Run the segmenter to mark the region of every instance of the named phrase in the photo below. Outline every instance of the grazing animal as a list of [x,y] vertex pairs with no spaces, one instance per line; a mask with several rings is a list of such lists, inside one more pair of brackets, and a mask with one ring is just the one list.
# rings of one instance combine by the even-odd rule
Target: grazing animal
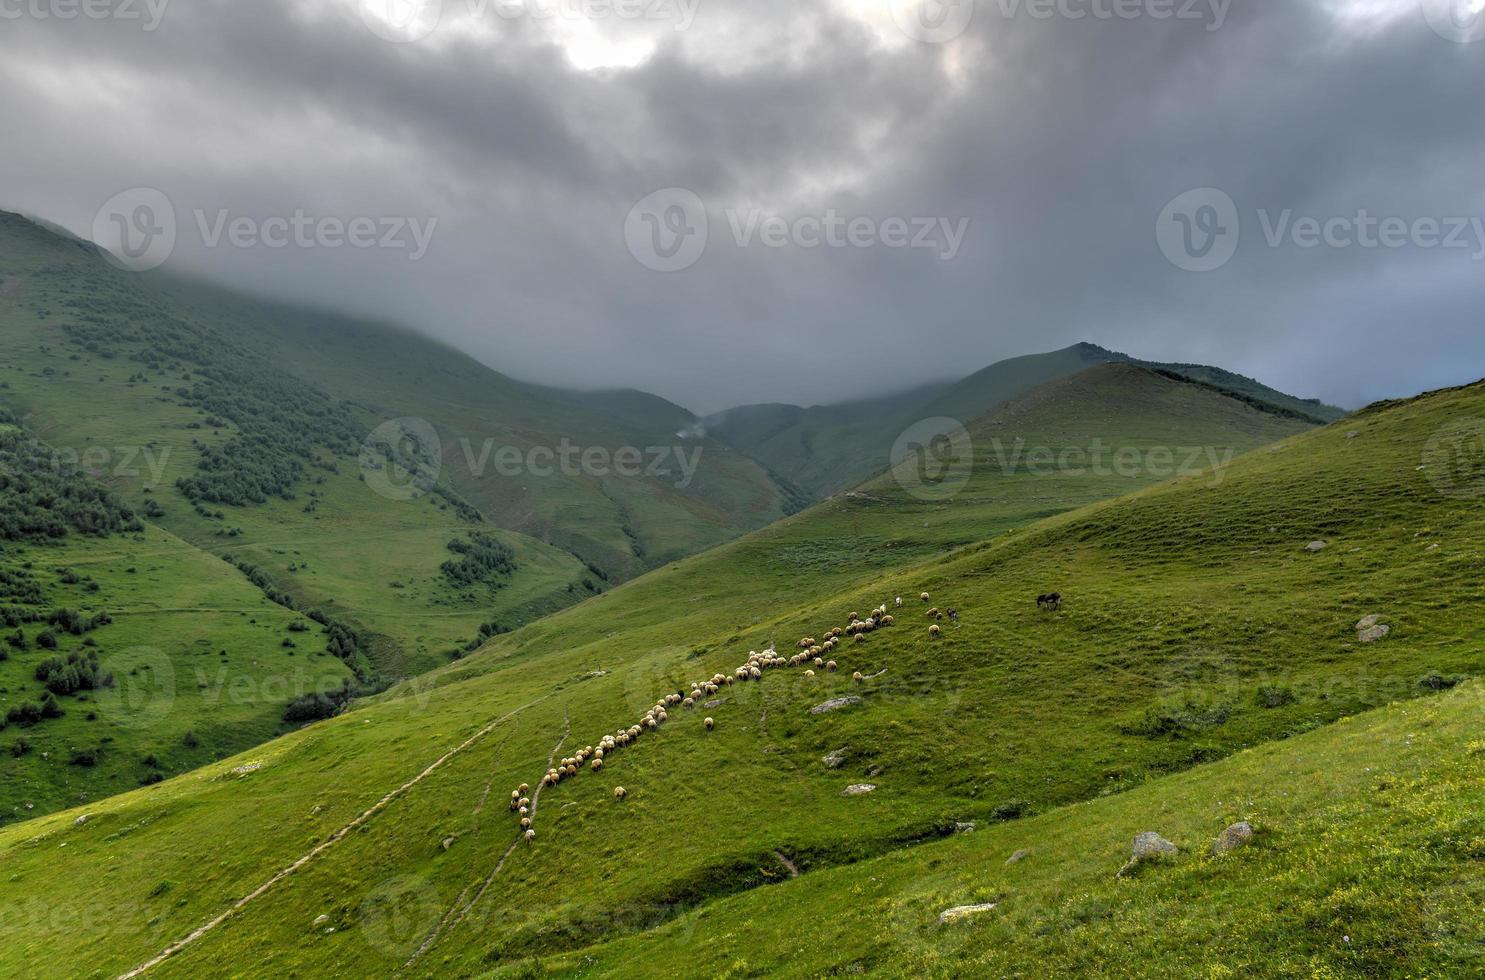
[[707,717],[704,721],[705,730],[712,731],[715,727],[715,722],[713,718]]
[[940,626],[934,624],[930,626],[930,636],[936,637],[940,636],[942,631]]
[[536,836],[536,833],[534,829],[527,829],[524,836],[526,841],[529,843],[535,840]]
[[920,597],[922,601],[926,603],[930,601],[930,594],[927,592],[923,592]]
[[614,789],[614,798],[621,801],[625,799],[627,795],[627,791],[624,787],[620,786]]
[[826,663],[826,669],[830,671],[836,671],[838,666],[836,661],[832,660]]
[[1037,605],[1039,609],[1058,611],[1062,608],[1062,598],[1061,594],[1056,592],[1039,595],[1037,599]]
[[860,683],[864,681],[864,675],[860,671],[854,672],[852,678],[853,682]]
[[957,609],[950,608],[947,612],[948,617],[951,622],[957,622],[959,615]]
[[523,830],[531,828],[531,821],[529,817],[523,817],[520,821],[520,825]]
[[897,596],[895,600],[895,606],[900,609],[904,604],[901,596]]

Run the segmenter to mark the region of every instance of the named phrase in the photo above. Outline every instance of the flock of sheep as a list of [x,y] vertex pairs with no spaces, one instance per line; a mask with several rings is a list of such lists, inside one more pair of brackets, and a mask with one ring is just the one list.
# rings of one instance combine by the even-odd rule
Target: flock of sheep
[[[548,770],[542,780],[542,786],[553,786],[580,773],[585,766],[595,774],[603,769],[606,757],[638,740],[642,734],[655,731],[669,720],[669,710],[678,706],[690,710],[726,686],[761,679],[764,670],[812,665],[803,672],[805,677],[814,677],[817,667],[834,673],[838,668],[837,660],[826,658],[849,635],[861,644],[874,630],[896,625],[884,602],[864,618],[855,612],[850,613],[847,626],[831,628],[818,643],[815,637],[802,637],[797,645],[799,651],[786,659],[773,648],[750,652],[747,662],[739,666],[730,674],[717,673],[704,681],[693,681],[689,693],[674,692],[661,697],[636,724],[601,738],[597,745],[588,745]],[[529,785],[524,783],[511,793],[510,810],[517,814],[526,842],[534,841],[533,806]],[[615,786],[613,793],[615,800],[623,801],[628,794],[624,786]],[[935,607],[927,611],[930,620],[942,620],[943,614]],[[715,719],[706,716],[702,724],[707,731],[715,730]],[[937,621],[929,626],[930,635],[936,638],[942,633]],[[864,675],[858,671],[851,676],[854,683],[864,683]],[[924,591],[920,598],[925,603],[930,602],[930,594]],[[903,607],[903,598],[897,597],[894,605]],[[950,619],[957,619],[957,612],[950,609]]]

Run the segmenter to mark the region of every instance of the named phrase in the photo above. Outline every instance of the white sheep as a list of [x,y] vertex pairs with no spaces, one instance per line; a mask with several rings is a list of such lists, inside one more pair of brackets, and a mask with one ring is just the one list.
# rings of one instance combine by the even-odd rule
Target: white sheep
[[713,718],[707,717],[704,721],[705,730],[712,731],[715,727],[715,722]]
[[852,678],[853,682],[858,683],[862,683],[864,680],[864,675],[859,671],[853,673]]
[[940,626],[936,624],[930,625],[930,635],[935,638],[940,636],[942,631]]
[[614,789],[613,793],[616,800],[624,800],[627,796],[627,792],[625,788],[621,786],[619,786]]
[[827,670],[832,672],[838,670],[838,665],[836,661],[830,660],[825,665]]
[[815,672],[812,670],[806,670],[803,675],[807,678],[812,678],[815,676]]
[[923,592],[920,597],[922,601],[926,603],[930,601],[930,594],[927,592]]
[[901,596],[897,596],[895,600],[895,606],[900,609],[904,604]]
[[536,833],[534,829],[527,829],[524,834],[525,840],[529,843],[535,840],[536,836]]
[[529,817],[523,817],[520,821],[520,825],[523,830],[530,829],[532,822]]
[[591,767],[592,771],[597,772],[603,768],[603,758],[595,758],[592,760]]

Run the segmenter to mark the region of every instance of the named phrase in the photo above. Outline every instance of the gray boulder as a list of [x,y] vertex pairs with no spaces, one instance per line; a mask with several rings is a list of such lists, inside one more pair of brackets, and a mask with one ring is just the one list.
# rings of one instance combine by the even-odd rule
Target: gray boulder
[[1213,844],[1211,852],[1215,855],[1224,854],[1244,846],[1251,842],[1256,834],[1250,822],[1244,821],[1234,824],[1225,829],[1217,838]]
[[831,752],[822,757],[822,762],[827,768],[834,769],[842,765],[849,757],[849,749],[844,747]]
[[860,796],[869,794],[877,788],[874,784],[854,784],[849,786],[843,791],[843,795],[848,796]]
[[979,904],[960,906],[946,910],[939,915],[938,921],[941,925],[972,917],[976,915],[992,911],[997,907],[996,903]]
[[814,715],[823,714],[862,703],[862,698],[852,695],[829,700],[811,708],[810,713]]

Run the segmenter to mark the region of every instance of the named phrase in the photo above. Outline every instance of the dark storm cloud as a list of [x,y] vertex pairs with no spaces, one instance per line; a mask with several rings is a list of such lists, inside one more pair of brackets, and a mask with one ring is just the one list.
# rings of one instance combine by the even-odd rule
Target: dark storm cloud
[[[390,43],[366,27],[354,0],[172,0],[154,31],[133,20],[41,16],[67,0],[0,0],[0,122],[10,139],[0,162],[0,202],[89,233],[97,207],[128,187],[157,187],[174,203],[181,228],[172,263],[246,288],[389,317],[456,343],[505,372],[560,384],[641,386],[703,411],[747,401],[835,401],[969,370],[1001,357],[1088,339],[1147,357],[1215,362],[1297,392],[1349,404],[1485,374],[1485,336],[1479,329],[1485,247],[1300,247],[1288,233],[1296,218],[1479,218],[1485,208],[1476,173],[1485,137],[1485,43],[1453,44],[1430,29],[1416,4],[1365,0],[1194,4],[1203,19],[1035,16],[1012,0],[980,0],[968,30],[947,44],[911,41],[896,27],[887,1],[698,0],[691,23],[469,17],[471,0],[446,0],[440,29],[417,43]],[[205,247],[194,212],[437,221],[425,258],[398,249]],[[631,254],[624,221],[635,202],[664,187],[686,187],[704,201],[711,226],[706,252],[684,271],[654,272]],[[1184,272],[1155,241],[1156,215],[1181,192],[1210,185],[1231,196],[1242,228],[1236,255],[1213,272]],[[870,218],[866,247],[766,247],[751,216]],[[885,247],[888,218],[931,233],[938,248]],[[1288,211],[1284,237],[1270,247],[1263,225]],[[1112,10],[1112,2],[1064,0],[1062,10]],[[737,245],[732,224],[754,231],[751,245]],[[943,239],[965,229],[951,259]]]

